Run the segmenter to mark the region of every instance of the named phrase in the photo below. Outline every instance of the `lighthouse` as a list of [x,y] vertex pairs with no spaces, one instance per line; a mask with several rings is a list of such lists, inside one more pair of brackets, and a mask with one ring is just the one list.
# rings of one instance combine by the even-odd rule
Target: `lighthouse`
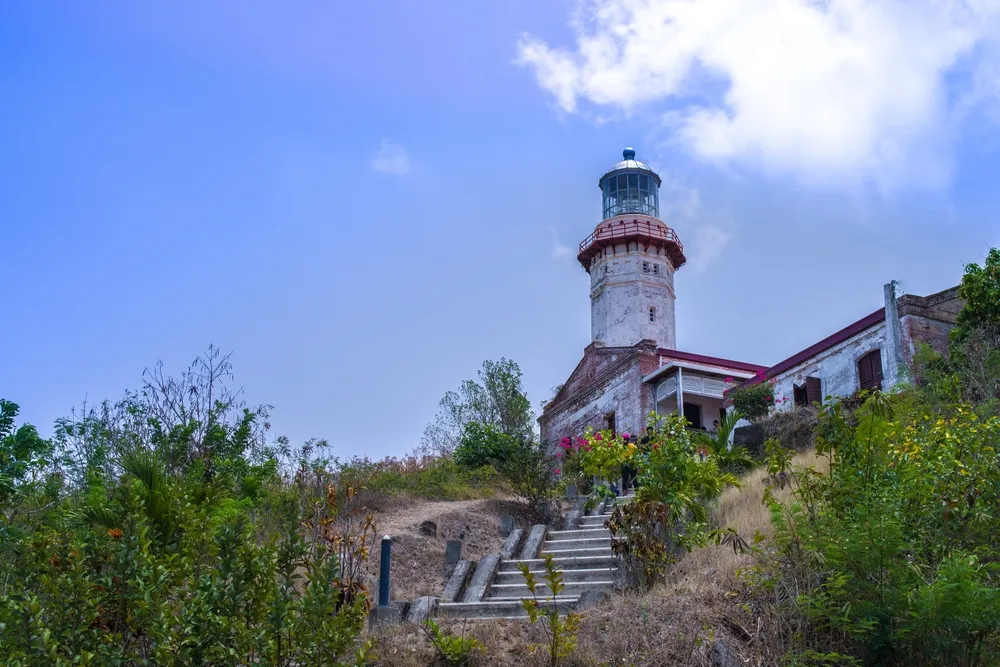
[[602,220],[581,244],[578,259],[591,278],[591,325],[593,342],[606,347],[629,347],[643,340],[652,340],[661,348],[676,349],[674,273],[687,261],[677,233],[659,218],[659,199],[660,177],[644,163],[635,159],[636,152],[628,146],[617,163],[599,179],[603,205]]

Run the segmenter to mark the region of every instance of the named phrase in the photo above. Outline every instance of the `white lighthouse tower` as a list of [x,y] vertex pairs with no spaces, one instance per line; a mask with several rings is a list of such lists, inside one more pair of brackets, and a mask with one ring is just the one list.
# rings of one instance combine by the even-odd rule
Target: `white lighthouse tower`
[[590,236],[581,243],[578,259],[591,276],[592,340],[607,346],[632,346],[645,339],[654,340],[660,348],[676,348],[674,274],[686,261],[681,242],[674,231],[659,219],[658,190],[661,184],[661,178],[645,164],[635,159],[635,151],[630,147],[623,150],[623,158],[598,180],[603,196],[603,218]]

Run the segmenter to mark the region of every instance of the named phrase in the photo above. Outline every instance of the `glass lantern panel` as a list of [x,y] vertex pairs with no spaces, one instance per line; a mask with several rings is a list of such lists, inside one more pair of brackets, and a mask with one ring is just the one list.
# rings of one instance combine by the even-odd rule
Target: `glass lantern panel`
[[628,174],[628,188],[638,189],[638,174]]

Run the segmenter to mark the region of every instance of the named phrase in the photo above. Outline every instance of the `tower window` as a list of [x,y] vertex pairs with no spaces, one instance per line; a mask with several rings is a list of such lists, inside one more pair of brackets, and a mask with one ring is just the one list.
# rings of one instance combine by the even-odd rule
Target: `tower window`
[[643,260],[642,265],[642,269],[644,273],[648,273],[650,271],[650,267],[649,262]]
[[656,308],[654,307],[650,307],[649,310],[649,321],[651,322],[655,322],[656,320]]
[[659,273],[660,266],[657,262],[652,265],[653,273],[658,275]]

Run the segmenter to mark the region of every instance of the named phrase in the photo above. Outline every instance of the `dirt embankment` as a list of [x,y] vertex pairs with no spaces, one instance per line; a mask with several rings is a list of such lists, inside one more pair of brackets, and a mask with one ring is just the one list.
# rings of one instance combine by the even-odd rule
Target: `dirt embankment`
[[[525,527],[528,521],[517,504],[507,500],[489,499],[458,501],[432,501],[416,499],[398,499],[390,506],[384,507],[375,513],[378,535],[389,535],[393,537],[391,572],[391,598],[398,600],[411,600],[422,595],[441,595],[451,570],[445,560],[446,543],[450,540],[462,540],[462,559],[476,561],[485,555],[499,551],[503,541],[499,531],[501,515],[513,515],[518,526]],[[369,559],[371,574],[378,576],[380,555],[377,547]]]

